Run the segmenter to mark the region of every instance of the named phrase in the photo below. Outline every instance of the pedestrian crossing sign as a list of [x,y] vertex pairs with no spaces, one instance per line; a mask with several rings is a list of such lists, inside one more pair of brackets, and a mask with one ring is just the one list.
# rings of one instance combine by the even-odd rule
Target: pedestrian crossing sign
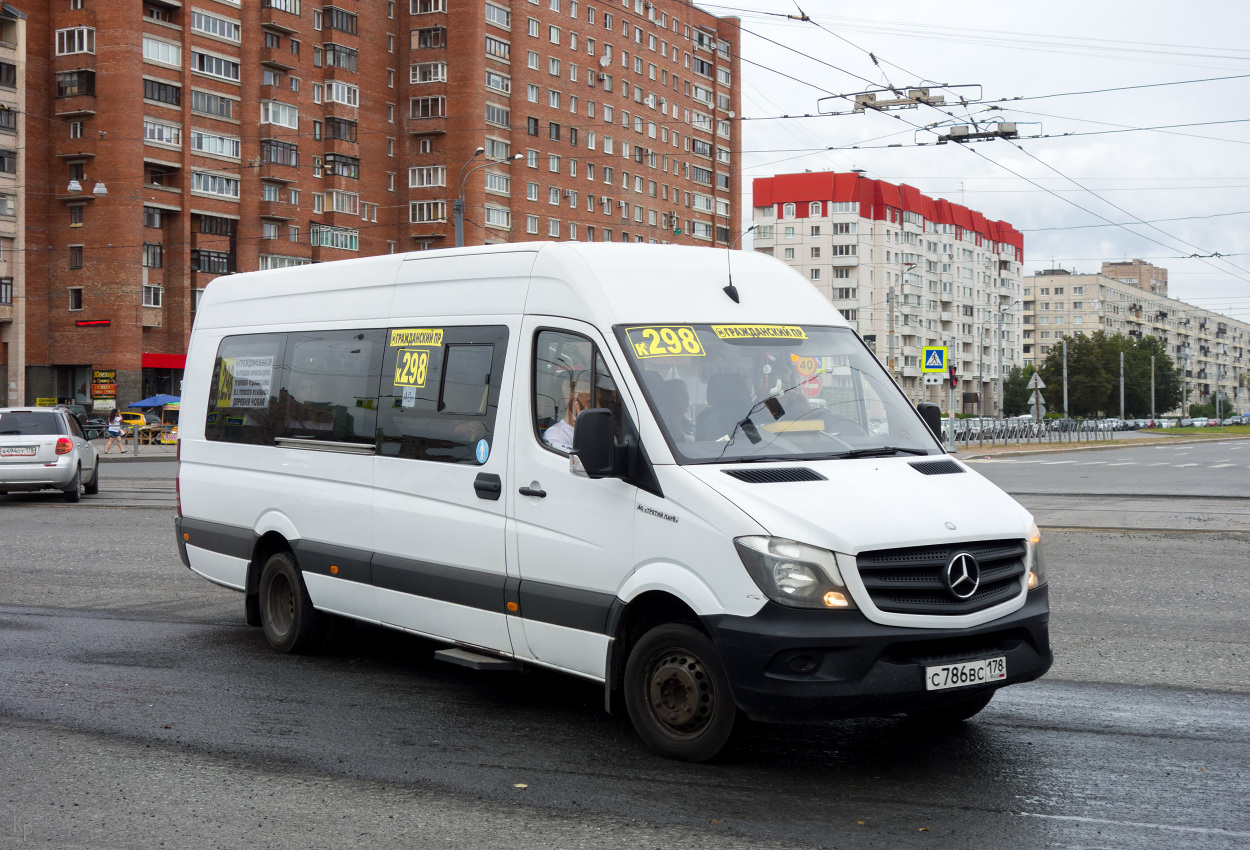
[[946,371],[947,367],[947,351],[946,347],[923,347],[922,373],[942,373]]

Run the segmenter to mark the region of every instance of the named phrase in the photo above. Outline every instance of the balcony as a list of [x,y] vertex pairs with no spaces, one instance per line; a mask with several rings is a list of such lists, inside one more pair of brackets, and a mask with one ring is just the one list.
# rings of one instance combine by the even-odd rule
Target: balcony
[[260,21],[262,27],[269,29],[286,33],[295,33],[299,32],[298,26],[300,22],[301,5],[300,0],[261,0]]
[[264,180],[287,183],[293,183],[297,181],[299,174],[298,166],[285,163],[262,161],[258,168],[259,177]]
[[96,96],[84,94],[70,97],[58,98],[54,100],[54,111],[56,116],[61,117],[87,116],[96,114]]
[[345,104],[334,101],[327,101],[323,105],[324,115],[329,118],[338,118],[350,121],[357,121],[359,118],[359,111],[358,107]]
[[142,307],[142,312],[141,323],[144,328],[153,327],[157,328],[162,327],[163,317],[163,312],[162,308],[156,307]]
[[296,207],[292,204],[278,201],[267,201],[261,200],[258,205],[258,215],[263,218],[285,220],[294,220],[298,211]]
[[940,312],[940,320],[943,322],[950,322],[954,321],[954,317],[953,313],[949,312]]
[[0,304],[0,323],[11,322],[13,321],[13,316],[14,308],[12,304]]
[[56,154],[57,158],[81,159],[95,158],[98,140],[95,133],[90,133],[82,138],[59,140],[56,144]]
[[279,47],[262,47],[260,53],[260,65],[287,71],[294,70],[297,66],[296,62],[298,57],[291,53],[289,48]]
[[410,134],[424,135],[433,134],[443,134],[447,133],[447,118],[406,118],[406,131]]

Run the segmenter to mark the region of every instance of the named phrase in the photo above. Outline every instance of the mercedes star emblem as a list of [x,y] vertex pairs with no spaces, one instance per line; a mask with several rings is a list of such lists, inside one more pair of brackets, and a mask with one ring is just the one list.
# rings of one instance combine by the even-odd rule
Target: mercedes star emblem
[[952,530],[952,531],[956,530],[956,525],[951,522],[945,522],[945,526],[948,530]]
[[959,600],[968,600],[976,593],[980,582],[980,572],[979,565],[975,558],[967,551],[960,551],[953,555],[946,566],[944,576],[947,587],[953,596]]

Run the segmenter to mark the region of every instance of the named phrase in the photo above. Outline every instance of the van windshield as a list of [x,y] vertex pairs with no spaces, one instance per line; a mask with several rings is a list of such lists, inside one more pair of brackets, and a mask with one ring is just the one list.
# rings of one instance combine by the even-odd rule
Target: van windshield
[[660,425],[679,463],[739,462],[936,453],[942,451],[917,413],[850,328],[810,326],[744,325],[639,325],[614,328]]

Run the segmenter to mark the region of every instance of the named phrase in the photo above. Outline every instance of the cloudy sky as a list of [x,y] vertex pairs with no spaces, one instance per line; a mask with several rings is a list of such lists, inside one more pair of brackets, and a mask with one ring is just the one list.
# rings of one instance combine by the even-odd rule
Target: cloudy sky
[[[781,17],[799,12],[794,0],[725,0],[700,5],[714,13],[742,17],[744,149],[744,185],[749,197],[751,178],[781,173],[862,168],[873,178],[911,184],[927,194],[959,202],[1016,226],[1025,233],[1026,273],[1054,265],[1081,272],[1098,272],[1102,260],[1145,258],[1169,269],[1170,295],[1250,320],[1250,45],[1243,39],[1250,26],[1250,1],[1220,0],[1186,4],[1156,0],[1052,0],[1046,3],[899,0],[890,4],[803,2],[810,23]],[[884,84],[902,87],[924,83],[960,86],[941,93],[982,101],[941,111],[927,107],[893,112],[790,120],[776,116],[815,114],[821,97],[859,92]],[[1021,136],[1046,135],[1045,139],[938,145],[929,125],[965,123],[972,119],[1017,121]],[[845,99],[820,104],[828,111],[846,111]],[[1227,258],[1191,259],[1189,255],[1215,253]],[[1239,78],[1166,85],[1222,77]]]

